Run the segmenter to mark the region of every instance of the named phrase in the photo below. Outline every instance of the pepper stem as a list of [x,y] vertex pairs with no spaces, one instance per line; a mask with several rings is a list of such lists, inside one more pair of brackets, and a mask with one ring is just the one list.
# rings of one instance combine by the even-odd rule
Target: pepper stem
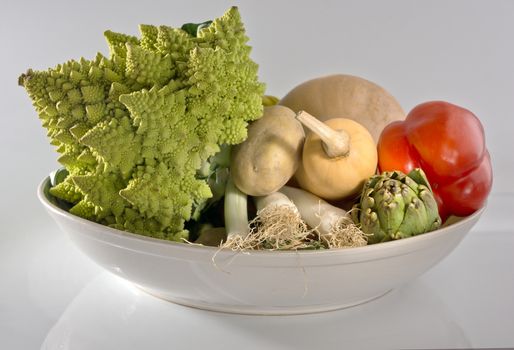
[[319,136],[322,141],[323,148],[328,157],[334,158],[347,156],[350,150],[350,136],[345,130],[335,130],[305,111],[299,111],[296,116],[297,120],[310,130]]

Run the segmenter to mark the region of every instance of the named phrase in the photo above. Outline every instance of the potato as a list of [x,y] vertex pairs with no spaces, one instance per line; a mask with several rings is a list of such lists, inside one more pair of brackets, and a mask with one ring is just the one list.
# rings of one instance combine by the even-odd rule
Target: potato
[[302,125],[295,118],[295,113],[289,108],[277,105],[264,108],[264,115],[259,119],[251,124],[248,129],[248,137],[246,141],[234,147],[232,152],[231,169],[231,176],[236,186],[244,193],[254,196],[263,196],[277,191],[292,177],[298,167],[305,135]]

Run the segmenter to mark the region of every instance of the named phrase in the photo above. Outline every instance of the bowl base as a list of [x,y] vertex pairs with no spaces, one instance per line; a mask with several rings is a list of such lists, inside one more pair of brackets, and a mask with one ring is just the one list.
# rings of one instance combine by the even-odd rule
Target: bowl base
[[234,305],[209,303],[204,301],[170,297],[171,296],[143,287],[145,286],[135,285],[142,291],[160,299],[180,305],[197,309],[233,314],[248,315],[257,315],[276,316],[309,314],[326,312],[338,310],[356,306],[375,300],[389,293],[392,289],[386,291],[377,295],[367,298],[348,303],[296,306],[266,306],[244,305]]

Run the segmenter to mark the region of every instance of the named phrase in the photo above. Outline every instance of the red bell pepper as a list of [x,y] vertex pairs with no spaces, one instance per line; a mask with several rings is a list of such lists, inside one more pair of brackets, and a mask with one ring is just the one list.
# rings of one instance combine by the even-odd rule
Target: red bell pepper
[[421,104],[415,107],[407,116],[405,120],[391,123],[382,132],[378,143],[379,171],[387,171],[400,170],[407,174],[413,169],[419,167],[424,170],[430,183],[439,206],[439,212],[444,221],[449,215],[466,216],[482,207],[492,187],[492,168],[489,154],[486,148],[483,128],[478,118],[470,111],[461,107],[442,101],[435,101]]

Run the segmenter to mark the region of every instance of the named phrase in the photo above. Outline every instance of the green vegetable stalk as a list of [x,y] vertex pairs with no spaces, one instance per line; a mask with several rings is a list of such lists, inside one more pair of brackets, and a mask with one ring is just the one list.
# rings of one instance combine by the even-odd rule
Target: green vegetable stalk
[[359,203],[355,205],[352,211],[352,218],[356,224],[360,224],[362,231],[367,234],[369,243],[376,243],[408,237],[434,230],[440,227],[441,223],[437,205],[430,186],[424,172],[420,169],[415,169],[406,175],[399,171],[387,172],[373,176],[365,183]]
[[211,20],[200,23],[187,23],[182,25],[181,29],[188,33],[189,34],[194,37],[197,37],[199,32],[204,28],[209,26],[212,22]]
[[221,18],[198,25],[186,25],[185,30],[163,26],[140,25],[140,38],[109,31],[104,32],[111,52],[109,58],[99,54],[92,60],[72,60],[45,71],[28,70],[18,81],[27,91],[53,145],[61,155],[58,160],[70,174],[51,189],[51,194],[72,204],[71,213],[120,229],[164,239],[177,240],[189,237],[183,223],[199,214],[213,194],[210,186],[218,168],[202,172],[220,150],[220,146],[238,144],[247,138],[247,123],[261,116],[264,85],[257,80],[258,65],[251,60],[247,36],[237,8],[232,6]]
[[238,189],[233,182],[232,178],[229,176],[226,186],[224,205],[224,213],[226,232],[229,239],[239,235],[243,239],[249,234],[247,200],[247,195]]

